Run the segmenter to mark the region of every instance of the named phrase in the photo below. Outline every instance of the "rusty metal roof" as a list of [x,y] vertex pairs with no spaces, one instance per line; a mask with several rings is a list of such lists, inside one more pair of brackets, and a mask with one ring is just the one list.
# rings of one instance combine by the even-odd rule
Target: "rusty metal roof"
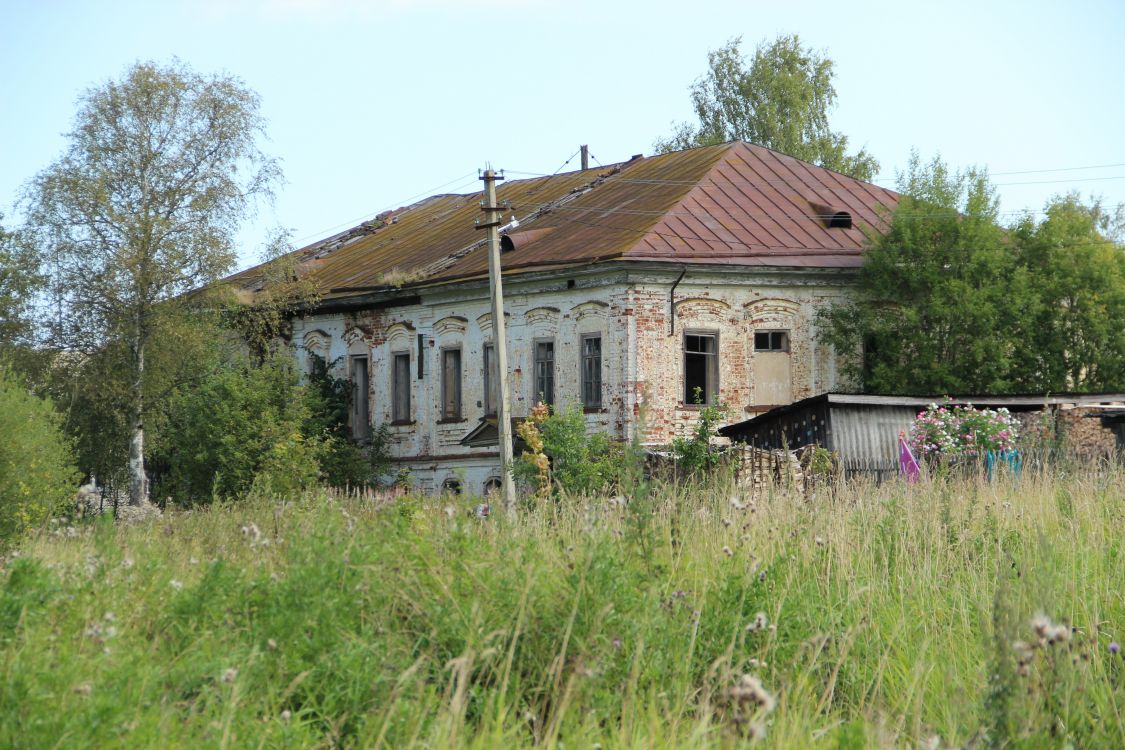
[[[733,142],[643,158],[601,168],[499,183],[498,200],[510,202],[521,226],[511,234],[501,261],[506,275],[560,266],[611,260],[686,262],[756,266],[831,268],[860,266],[866,228],[883,229],[888,210],[897,204],[898,194],[750,143]],[[482,192],[462,195],[437,195],[297,250],[298,268],[313,275],[326,298],[346,297],[389,287],[411,286],[487,275],[487,258],[483,233],[475,230]],[[248,287],[260,274],[250,268],[228,279]]]

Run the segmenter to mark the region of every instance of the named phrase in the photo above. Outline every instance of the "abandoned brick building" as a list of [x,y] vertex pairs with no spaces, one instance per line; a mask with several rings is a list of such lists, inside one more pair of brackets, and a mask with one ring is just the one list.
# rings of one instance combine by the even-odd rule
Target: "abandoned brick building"
[[[845,296],[861,261],[865,227],[879,227],[897,194],[749,143],[731,142],[580,171],[500,183],[498,199],[509,203],[520,224],[502,240],[512,415],[522,417],[537,400],[583,410],[589,427],[628,440],[643,418],[644,442],[663,445],[693,423],[696,391],[706,404],[717,397],[736,410],[735,420],[841,386],[835,354],[815,339],[816,310]],[[498,479],[494,419],[497,381],[492,350],[486,241],[473,224],[481,215],[480,193],[431,197],[298,250],[299,268],[313,276],[323,294],[319,305],[294,322],[291,345],[302,368],[319,355],[356,383],[351,427],[358,438],[377,424],[389,424],[392,456],[428,491],[456,485],[473,494],[487,491]],[[261,275],[252,268],[232,278],[252,289]]]

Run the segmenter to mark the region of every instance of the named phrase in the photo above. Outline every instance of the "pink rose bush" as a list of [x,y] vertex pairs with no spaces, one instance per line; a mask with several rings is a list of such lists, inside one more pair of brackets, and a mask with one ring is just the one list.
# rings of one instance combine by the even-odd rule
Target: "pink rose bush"
[[1019,423],[1005,408],[995,409],[976,409],[972,405],[954,406],[931,404],[916,417],[909,434],[908,442],[916,458],[932,460],[941,457],[982,456],[990,452],[998,453],[1015,449],[1019,433]]

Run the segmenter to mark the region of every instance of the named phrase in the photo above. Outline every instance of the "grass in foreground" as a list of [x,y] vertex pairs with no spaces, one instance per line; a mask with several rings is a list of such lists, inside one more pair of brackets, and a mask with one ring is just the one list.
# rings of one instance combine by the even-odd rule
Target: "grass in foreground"
[[508,520],[471,518],[467,503],[409,498],[384,507],[319,495],[283,502],[265,500],[172,515],[146,525],[119,528],[107,523],[30,539],[0,569],[0,747],[732,747],[756,740],[763,747],[1114,747],[1125,745],[1125,662],[1110,644],[1125,639],[1125,475],[849,488],[808,501],[782,493],[748,499],[720,489],[686,495],[670,490],[624,508],[598,499],[574,499]]

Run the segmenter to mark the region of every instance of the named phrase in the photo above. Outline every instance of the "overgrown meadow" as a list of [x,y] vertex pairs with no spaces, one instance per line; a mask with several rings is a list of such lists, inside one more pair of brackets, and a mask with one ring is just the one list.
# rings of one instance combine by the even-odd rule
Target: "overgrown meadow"
[[781,489],[751,498],[721,486],[690,492],[663,487],[631,499],[565,498],[521,511],[515,519],[474,517],[470,499],[363,499],[314,494],[285,499],[254,496],[238,504],[174,513],[140,525],[61,525],[23,542],[0,566],[0,747],[739,747],[1121,747],[1125,742],[1125,660],[1116,643],[1125,640],[1125,476],[1110,469],[1102,474],[958,480],[825,489],[808,499]]

